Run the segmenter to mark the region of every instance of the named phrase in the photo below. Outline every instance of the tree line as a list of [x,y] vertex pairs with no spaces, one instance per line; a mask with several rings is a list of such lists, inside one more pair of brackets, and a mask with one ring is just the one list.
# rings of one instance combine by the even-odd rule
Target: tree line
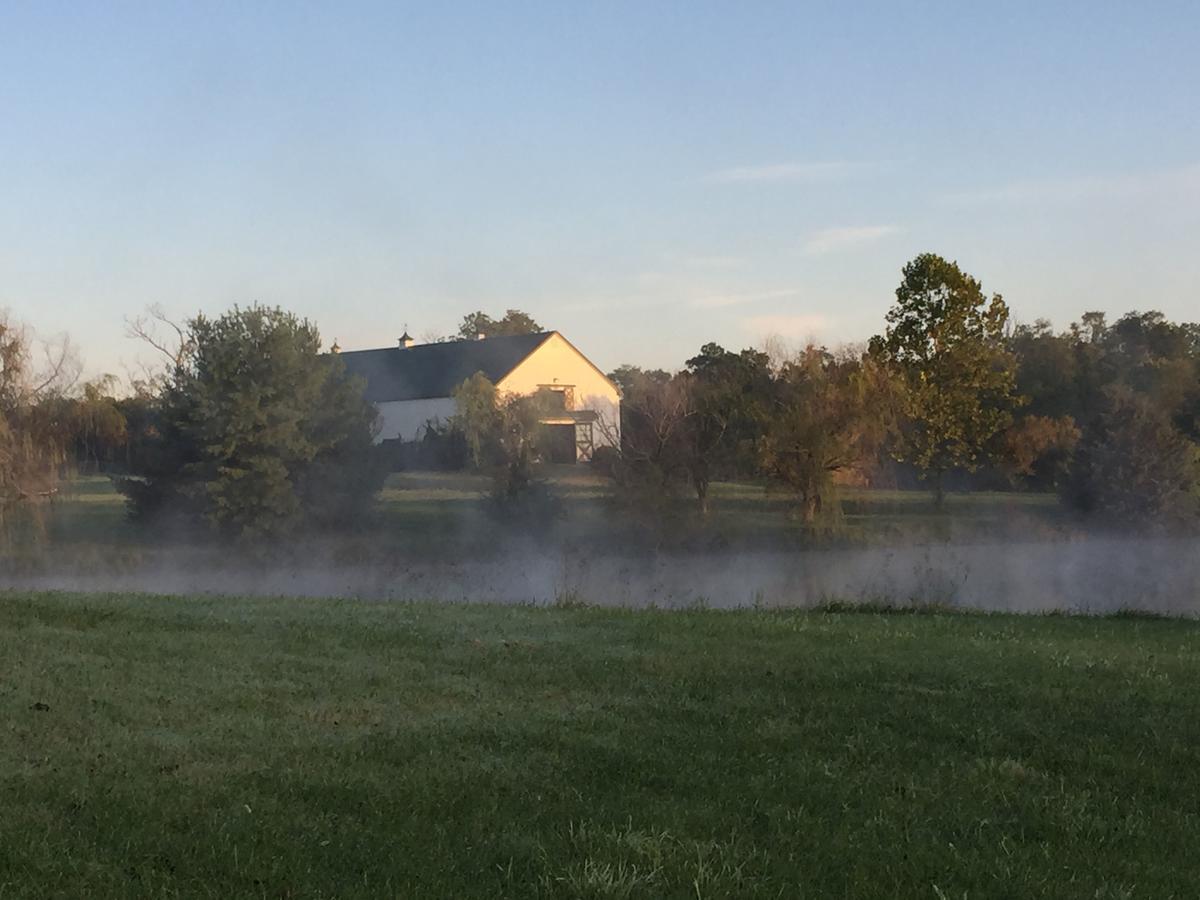
[[[61,481],[75,473],[106,472],[127,498],[131,515],[142,522],[204,529],[237,538],[277,537],[303,529],[353,526],[369,508],[386,475],[386,460],[375,446],[376,409],[364,399],[363,382],[348,376],[337,354],[324,351],[317,326],[282,309],[254,305],[211,318],[201,314],[183,324],[172,321],[158,306],[127,322],[129,335],[154,350],[161,364],[145,366],[122,392],[112,375],[81,383],[79,361],[69,341],[38,342],[29,330],[0,316],[0,518],[23,504],[53,498]],[[541,327],[523,311],[510,310],[496,320],[478,311],[464,317],[455,340],[538,331]],[[513,497],[530,493],[516,478]]]
[[[754,480],[789,491],[797,519],[812,525],[837,518],[841,485],[925,487],[940,507],[949,488],[1053,491],[1080,513],[1127,523],[1195,524],[1200,518],[1200,325],[1172,323],[1156,312],[1131,312],[1112,322],[1092,311],[1060,332],[1044,321],[1014,326],[1006,304],[953,262],[925,253],[906,264],[882,333],[860,347],[833,349],[813,345],[787,354],[706,344],[675,373],[624,365],[610,374],[623,394],[619,442],[597,451],[595,465],[612,479],[614,502],[623,513],[652,523],[690,498],[698,515],[710,515],[710,486],[717,480]],[[253,306],[176,325],[157,311],[130,322],[130,333],[161,351],[163,364],[120,392],[113,378],[80,383],[78,362],[68,341],[38,342],[22,327],[0,318],[0,511],[49,496],[68,469],[111,472],[139,519],[171,517],[234,536],[277,535],[309,527],[346,526],[367,510],[387,471],[375,444],[375,411],[311,323],[280,309]],[[481,374],[460,386],[455,418],[430,430],[426,440],[444,461],[491,472],[493,508],[531,523],[551,520],[560,507],[538,472],[542,451],[540,397],[501,397]],[[542,331],[529,314],[511,309],[498,319],[478,311],[464,317],[456,339]]]
[[622,387],[622,450],[612,462],[615,477],[632,499],[664,498],[690,489],[702,514],[713,479],[761,478],[793,492],[798,516],[809,523],[836,512],[835,494],[838,484],[926,486],[941,507],[948,481],[959,488],[1057,491],[1065,503],[1082,512],[1122,522],[1194,523],[1200,512],[1200,325],[1171,323],[1158,312],[1130,312],[1111,324],[1102,313],[1090,312],[1060,333],[1046,321],[1012,326],[1007,305],[954,263],[928,253],[907,264],[883,333],[861,348],[836,351],[813,345],[779,360],[755,348],[734,352],[709,343],[676,374],[623,365],[610,376]]

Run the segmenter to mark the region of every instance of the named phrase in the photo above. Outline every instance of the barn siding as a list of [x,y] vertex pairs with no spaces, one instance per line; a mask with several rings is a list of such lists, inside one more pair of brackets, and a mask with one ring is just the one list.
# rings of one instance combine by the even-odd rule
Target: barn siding
[[452,397],[377,403],[380,429],[375,442],[396,439],[411,441],[422,439],[427,425],[430,421],[446,422],[455,413],[455,403]]
[[595,427],[594,438],[596,446],[616,444],[619,436],[619,394],[614,385],[558,333],[554,333],[496,385],[499,390],[514,394],[532,394],[544,385],[573,385],[575,410],[594,410],[604,423]]

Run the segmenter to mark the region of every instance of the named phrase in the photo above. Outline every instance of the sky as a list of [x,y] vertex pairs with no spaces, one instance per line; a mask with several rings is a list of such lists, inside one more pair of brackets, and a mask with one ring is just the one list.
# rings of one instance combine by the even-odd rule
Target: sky
[[1085,310],[1159,309],[1173,319],[1200,320],[1200,4],[997,3],[515,2],[505,3],[9,3],[0,5],[0,307],[46,336],[68,331],[92,373],[126,371],[146,355],[126,334],[125,319],[156,303],[177,318],[256,302],[286,307],[317,322],[326,341],[351,349],[390,345],[405,328],[417,337],[450,333],[467,311],[519,308],[566,335],[605,370],[622,363],[677,368],[706,341],[739,350],[770,337],[838,343],[863,340],[881,329],[905,260],[928,250],[953,259],[1006,299],[1020,322],[1046,316],[1062,328]]

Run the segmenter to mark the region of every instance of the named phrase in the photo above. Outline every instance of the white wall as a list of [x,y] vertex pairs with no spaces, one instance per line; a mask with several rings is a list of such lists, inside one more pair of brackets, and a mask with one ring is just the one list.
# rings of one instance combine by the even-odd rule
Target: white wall
[[577,350],[559,334],[555,333],[496,385],[499,390],[514,394],[533,394],[543,385],[573,385],[575,389],[575,410],[595,410],[601,419],[594,428],[594,441],[596,446],[615,445],[619,442],[619,408],[620,396],[616,387]]
[[386,402],[376,404],[379,414],[379,432],[375,442],[398,438],[407,441],[418,440],[423,437],[427,425],[431,420],[445,423],[455,412],[455,401],[451,398],[431,398],[415,400]]

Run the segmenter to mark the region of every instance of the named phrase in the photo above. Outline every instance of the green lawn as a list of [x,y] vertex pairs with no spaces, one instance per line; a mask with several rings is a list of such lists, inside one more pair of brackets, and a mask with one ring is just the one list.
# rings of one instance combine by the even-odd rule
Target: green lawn
[[1188,621],[808,612],[644,612],[318,601],[7,594],[0,597],[0,897],[679,897],[1158,898],[1195,896],[1200,877],[1200,624]]

